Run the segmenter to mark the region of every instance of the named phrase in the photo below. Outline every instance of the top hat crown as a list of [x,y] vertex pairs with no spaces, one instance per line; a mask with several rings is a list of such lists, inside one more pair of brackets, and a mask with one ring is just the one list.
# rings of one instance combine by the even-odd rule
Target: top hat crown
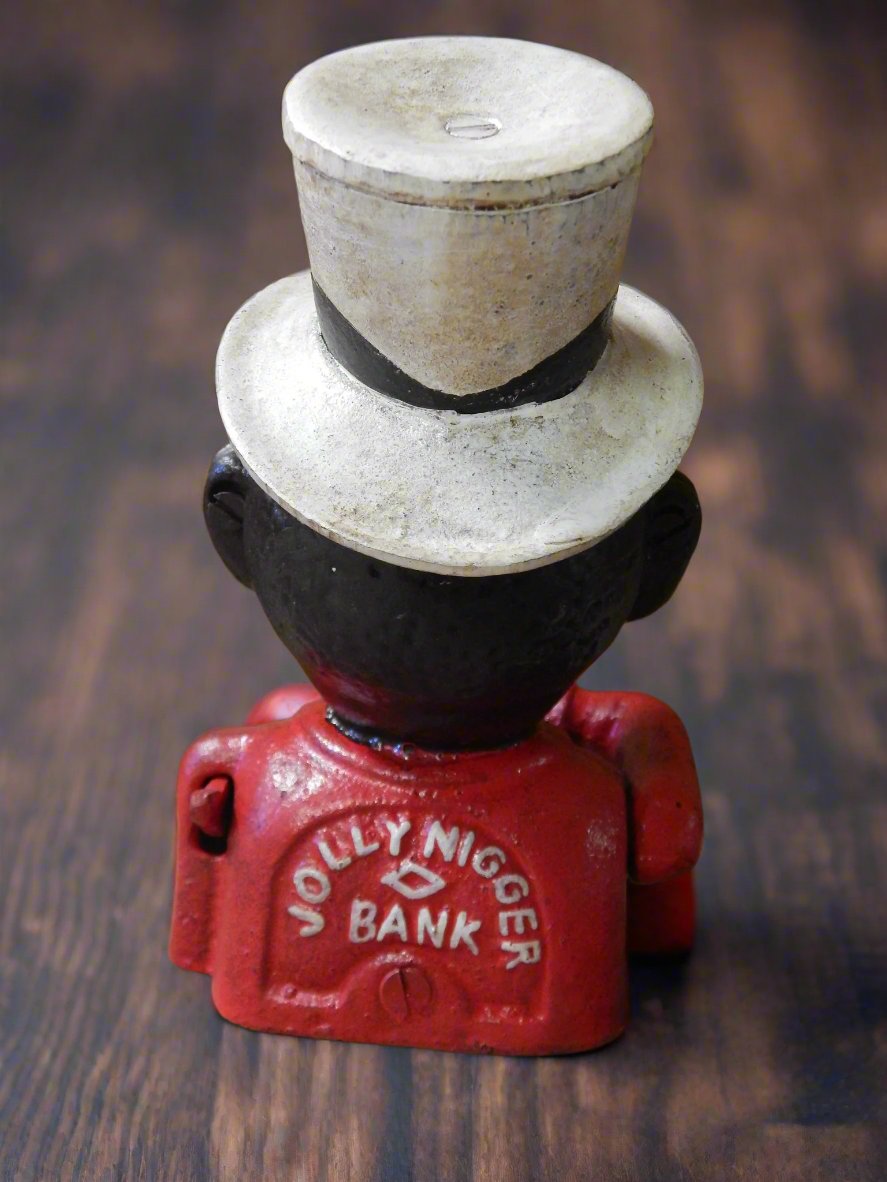
[[343,544],[399,564],[458,574],[493,574],[541,565],[592,545],[633,514],[673,473],[693,433],[701,400],[701,376],[695,350],[676,321],[653,301],[618,284],[642,165],[652,137],[652,107],[643,91],[619,72],[581,55],[531,43],[490,38],[438,37],[386,42],[345,50],[315,62],[293,77],[283,97],[284,135],[292,155],[312,273],[281,281],[252,299],[233,320],[219,349],[219,403],[232,442],[258,483],[295,516]]
[[[479,403],[478,395],[520,381],[587,330],[615,296],[642,165],[652,135],[652,107],[641,89],[613,69],[580,55],[524,42],[481,38],[428,38],[366,46],[324,58],[297,74],[286,89],[283,106],[284,136],[292,152],[313,277],[323,296],[356,332],[418,387],[450,396],[439,401],[465,411]],[[577,348],[576,365],[586,360]]]

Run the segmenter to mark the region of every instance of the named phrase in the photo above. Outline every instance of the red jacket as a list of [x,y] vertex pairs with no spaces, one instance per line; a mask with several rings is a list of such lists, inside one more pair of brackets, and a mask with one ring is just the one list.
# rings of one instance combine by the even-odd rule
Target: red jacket
[[508,749],[446,755],[390,746],[377,750],[345,740],[325,719],[323,705],[307,687],[289,687],[260,702],[245,728],[212,732],[188,749],[179,776],[177,869],[171,953],[176,964],[212,974],[214,1000],[222,1015],[242,1025],[285,1033],[451,1049],[537,1054],[589,1049],[617,1036],[626,1022],[626,871],[642,884],[681,876],[696,861],[701,837],[699,794],[686,735],[671,710],[642,695],[593,695],[573,690],[533,737]]

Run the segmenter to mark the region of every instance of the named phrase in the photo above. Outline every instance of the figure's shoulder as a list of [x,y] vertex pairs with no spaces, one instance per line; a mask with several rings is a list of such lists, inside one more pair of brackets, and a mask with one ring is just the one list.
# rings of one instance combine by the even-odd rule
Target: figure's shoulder
[[252,708],[247,717],[247,724],[256,724],[286,719],[293,716],[307,704],[319,700],[319,695],[312,685],[305,683],[290,683],[275,689],[262,697]]
[[184,754],[180,763],[179,778],[207,777],[229,773],[248,749],[250,737],[248,726],[215,728],[204,732],[189,745]]
[[581,801],[594,811],[602,807],[607,808],[606,801],[614,800],[621,810],[624,793],[622,777],[619,769],[603,750],[592,744],[581,743],[562,726],[546,721],[538,729],[534,754],[525,759],[518,778],[527,784],[537,801],[541,791],[551,806],[556,799],[566,801],[568,810],[574,813],[583,807]]
[[247,762],[260,762],[271,753],[281,753],[290,747],[298,748],[301,731],[312,732],[322,723],[324,710],[322,702],[313,687],[304,685],[283,686],[263,697],[250,711],[245,722],[238,726],[214,728],[205,732],[192,742],[185,752],[180,765],[180,776],[187,777],[232,774],[236,767]]
[[685,735],[683,724],[675,711],[666,703],[648,694],[632,691],[592,691],[573,685],[549,713],[547,721],[564,730],[577,741],[602,745],[608,749],[627,733],[667,733],[681,736]]

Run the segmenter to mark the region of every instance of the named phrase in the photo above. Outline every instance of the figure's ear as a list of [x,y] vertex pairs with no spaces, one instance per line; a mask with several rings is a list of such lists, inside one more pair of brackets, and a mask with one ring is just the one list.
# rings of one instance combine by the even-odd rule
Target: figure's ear
[[210,467],[203,493],[203,509],[206,526],[216,551],[230,572],[245,586],[251,587],[251,580],[245,556],[243,523],[246,497],[251,481],[230,443],[221,449],[215,456]]
[[680,472],[676,472],[659,492],[648,502],[643,511],[646,515],[645,556],[641,585],[629,619],[633,620],[647,616],[665,604],[676,590],[696,547],[701,529],[701,509],[696,491],[691,481]]

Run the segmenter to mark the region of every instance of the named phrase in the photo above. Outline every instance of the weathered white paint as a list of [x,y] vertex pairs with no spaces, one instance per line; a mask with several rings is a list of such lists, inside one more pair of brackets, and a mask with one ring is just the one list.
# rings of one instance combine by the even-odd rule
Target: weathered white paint
[[282,506],[312,528],[352,548],[399,565],[466,576],[504,573],[543,565],[588,547],[622,525],[670,477],[690,443],[701,407],[702,377],[696,350],[680,325],[664,308],[632,288],[619,288],[610,342],[594,370],[575,391],[554,402],[474,415],[419,409],[380,394],[355,381],[327,352],[318,329],[308,272],[273,283],[243,306],[228,325],[218,352],[217,385],[221,415],[232,444],[255,479]]
[[406,858],[399,866],[382,877],[381,882],[411,900],[426,898],[444,888],[446,884],[442,877],[425,866]]
[[541,958],[541,941],[514,942],[504,941],[500,945],[503,951],[516,954],[505,965],[506,970],[511,970],[523,964],[531,965],[539,962]]
[[349,941],[356,943],[366,942],[375,938],[376,932],[375,918],[377,910],[376,906],[371,902],[354,898],[351,909],[349,927]]
[[410,831],[411,823],[407,820],[401,819],[396,822],[385,820],[385,826],[388,830],[389,838],[389,842],[388,851],[391,856],[397,856],[400,851],[401,843],[404,837]]
[[417,922],[417,943],[422,945],[427,934],[431,944],[438,949],[443,947],[444,938],[449,917],[449,913],[446,908],[439,912],[436,921],[432,917],[432,912],[426,907],[419,910]]
[[[284,134],[293,156],[312,268],[320,287],[367,339],[414,379],[451,394],[466,395],[503,384],[529,369],[579,334],[616,293],[641,166],[652,136],[652,110],[645,94],[627,78],[599,62],[562,50],[505,39],[445,37],[388,42],[347,50],[316,62],[294,77],[283,98]],[[320,339],[308,273],[275,283],[246,304],[231,321],[220,346],[217,375],[220,408],[229,437],[252,475],[283,507],[314,529],[352,548],[404,566],[466,576],[514,572],[554,561],[592,545],[620,526],[668,479],[689,444],[699,413],[702,387],[698,358],[684,331],[668,313],[638,292],[619,289],[610,342],[595,369],[574,392],[554,402],[477,415],[412,408],[362,385],[333,360]],[[350,855],[319,847],[329,869],[349,865]]]
[[359,826],[356,825],[351,827],[351,836],[354,849],[357,857],[365,857],[369,854],[374,852],[380,848],[380,841],[366,843]]
[[299,930],[299,935],[306,938],[316,935],[324,929],[325,920],[322,914],[311,909],[302,907],[298,905],[291,905],[287,909],[289,915],[303,922],[303,926]]
[[572,340],[603,310],[617,289],[638,186],[639,171],[614,186],[572,201],[491,213],[404,204],[341,185],[302,167],[295,167],[312,273],[328,297],[363,336],[406,374],[433,389],[461,396],[496,387],[526,372]]
[[322,840],[318,842],[318,849],[326,865],[332,870],[340,870],[350,865],[352,859],[346,855],[338,857],[333,853],[326,841]]
[[[284,137],[294,156],[334,179],[407,201],[450,206],[494,202],[507,205],[559,201],[600,189],[621,180],[640,165],[648,145],[653,112],[646,94],[623,74],[589,57],[550,46],[510,39],[447,36],[394,40],[351,48],[317,60],[298,73],[287,86],[283,102]],[[496,119],[502,129],[492,137],[473,139],[448,134],[446,122],[465,115]]]
[[529,884],[523,876],[515,874],[507,874],[495,879],[494,888],[497,900],[505,905],[516,902],[529,894]]
[[318,869],[311,867],[303,867],[296,871],[293,881],[298,894],[304,901],[315,904],[322,903],[329,897],[331,886],[328,876]]
[[408,375],[434,389],[462,396],[498,386],[527,371],[578,335],[608,303],[617,289],[643,159],[652,137],[652,110],[646,95],[629,79],[597,61],[562,50],[509,39],[446,37],[389,42],[343,51],[311,64],[291,81],[284,96],[284,134],[292,152],[312,273],[329,298],[364,337]]

